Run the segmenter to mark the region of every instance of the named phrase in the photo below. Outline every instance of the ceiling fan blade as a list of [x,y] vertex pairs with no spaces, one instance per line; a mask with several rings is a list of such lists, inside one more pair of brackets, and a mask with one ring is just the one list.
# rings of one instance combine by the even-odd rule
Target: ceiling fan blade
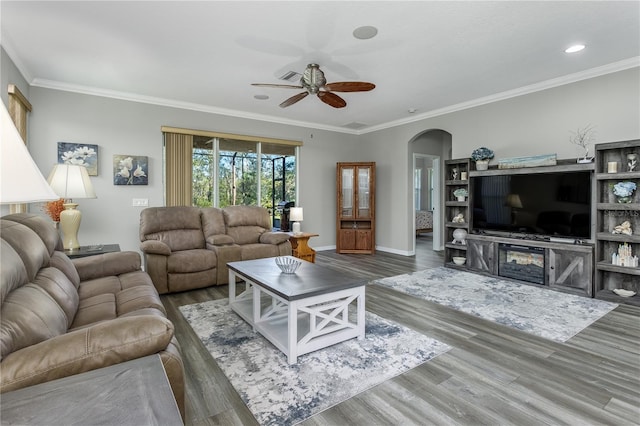
[[252,86],[265,87],[287,88],[300,89],[304,88],[303,87],[299,85],[295,85],[275,84],[267,84],[257,83],[253,83]]
[[346,101],[339,96],[333,93],[324,91],[320,91],[317,96],[319,97],[321,101],[335,108],[342,108],[346,106]]
[[329,83],[324,86],[324,88],[330,91],[341,92],[352,92],[369,91],[375,88],[374,84],[366,82],[335,82],[333,83]]
[[291,97],[284,101],[279,105],[282,109],[283,108],[287,107],[301,100],[307,96],[309,92],[304,92],[300,93]]

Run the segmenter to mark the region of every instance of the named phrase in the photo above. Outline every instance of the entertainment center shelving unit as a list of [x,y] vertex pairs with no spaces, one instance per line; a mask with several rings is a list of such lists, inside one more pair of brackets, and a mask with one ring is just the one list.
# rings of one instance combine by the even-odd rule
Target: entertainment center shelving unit
[[[596,145],[595,179],[597,200],[596,209],[596,232],[595,297],[619,303],[627,303],[640,306],[640,297],[637,293],[634,297],[625,298],[617,295],[612,290],[618,288],[630,290],[640,293],[640,267],[617,266],[612,264],[612,254],[618,251],[618,245],[626,243],[630,245],[634,255],[640,256],[640,140],[606,143]],[[617,203],[612,190],[613,185],[623,181],[635,182],[638,188],[633,194],[631,203]],[[613,228],[625,221],[629,221],[633,231],[632,235],[618,234],[612,234]],[[628,163],[627,154],[636,154],[638,158],[634,171],[628,171]],[[616,163],[616,172],[609,172],[608,163]]]
[[[454,229],[463,229],[468,232],[469,231],[470,209],[469,211],[471,193],[468,179],[462,180],[462,172],[470,173],[470,159],[462,159],[458,160],[446,160],[445,163],[445,226],[444,232],[445,240],[445,262],[447,266],[462,269],[466,269],[465,265],[454,265],[452,257],[465,257],[467,249],[466,245],[460,245],[452,243]],[[458,201],[453,192],[460,188],[466,189],[470,195],[464,201]],[[459,214],[463,214],[464,223],[454,223],[453,218]],[[456,176],[454,180],[454,168]]]
[[[640,292],[640,268],[612,265],[611,257],[621,243],[629,243],[635,256],[640,254],[640,172],[637,165],[635,171],[627,172],[627,154],[636,153],[640,158],[640,140],[596,145],[596,163],[579,164],[574,160],[561,160],[554,166],[508,169],[491,168],[485,171],[475,170],[474,165],[469,159],[446,160],[445,165],[445,222],[444,226],[445,244],[445,266],[481,274],[515,279],[520,282],[544,285],[555,290],[622,303],[640,305],[640,296],[620,297],[611,290],[619,288]],[[473,233],[474,178],[483,176],[527,174],[586,171],[592,172],[591,187],[591,239],[577,240],[566,238],[540,238],[508,232],[496,233]],[[528,271],[523,271],[510,277],[505,277],[499,270],[500,261],[504,267],[505,253],[509,250],[517,251],[521,249],[536,257],[537,252],[544,261],[544,267],[537,282],[529,277]],[[621,181],[634,181],[638,186],[631,203],[625,204],[617,203],[611,189],[614,183]],[[625,220],[629,220],[634,231],[633,235],[611,234],[612,229]],[[457,229],[463,229],[468,232],[465,245],[454,243],[453,232]],[[452,194],[458,188],[466,188],[470,194],[463,203]],[[608,173],[608,162],[617,162],[618,173]],[[462,265],[453,264],[453,257],[466,257],[466,262]],[[451,220],[461,212],[464,216],[464,223],[455,223]],[[468,171],[468,180],[459,180],[461,171]],[[452,178],[456,169],[457,179]],[[527,277],[526,281],[519,277]]]

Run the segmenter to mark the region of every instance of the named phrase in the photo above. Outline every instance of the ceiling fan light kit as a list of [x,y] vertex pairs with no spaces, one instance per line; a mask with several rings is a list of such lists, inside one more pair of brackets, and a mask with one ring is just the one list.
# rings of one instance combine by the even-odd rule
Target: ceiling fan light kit
[[271,84],[253,83],[254,86],[284,88],[305,89],[305,91],[291,97],[282,102],[279,106],[285,108],[298,102],[310,94],[316,95],[321,101],[334,108],[342,108],[346,106],[346,101],[332,92],[356,92],[369,91],[375,88],[374,84],[366,82],[341,82],[327,83],[324,73],[320,68],[318,64],[309,64],[306,68],[300,79],[300,85]]

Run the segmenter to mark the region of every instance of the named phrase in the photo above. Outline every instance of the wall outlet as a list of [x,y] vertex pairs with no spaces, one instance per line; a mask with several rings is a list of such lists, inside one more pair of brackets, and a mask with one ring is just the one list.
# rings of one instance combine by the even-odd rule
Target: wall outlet
[[147,207],[148,205],[148,199],[144,198],[146,199],[133,199],[132,202],[132,206],[137,207]]

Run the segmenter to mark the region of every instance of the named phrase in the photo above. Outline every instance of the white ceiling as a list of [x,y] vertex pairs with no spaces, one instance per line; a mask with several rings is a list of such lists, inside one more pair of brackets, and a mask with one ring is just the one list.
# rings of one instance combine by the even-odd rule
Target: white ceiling
[[[357,133],[361,133],[410,121],[443,112],[640,65],[640,1],[493,1],[401,1],[383,2],[361,1],[258,1],[175,1],[83,1],[0,1],[1,43],[31,85],[47,87],[273,121]],[[377,84],[372,92],[339,94],[348,102],[344,109],[334,109],[311,96],[285,109],[278,106],[283,100],[299,92],[290,89],[255,87],[250,83],[290,83],[276,79],[288,70],[302,72],[308,63],[319,63],[329,82],[357,80]],[[371,40],[357,40],[352,34],[355,28],[366,25],[376,26],[379,34]],[[580,53],[569,55],[563,49],[579,41],[588,47]],[[256,100],[253,95],[269,95],[269,100]]]

